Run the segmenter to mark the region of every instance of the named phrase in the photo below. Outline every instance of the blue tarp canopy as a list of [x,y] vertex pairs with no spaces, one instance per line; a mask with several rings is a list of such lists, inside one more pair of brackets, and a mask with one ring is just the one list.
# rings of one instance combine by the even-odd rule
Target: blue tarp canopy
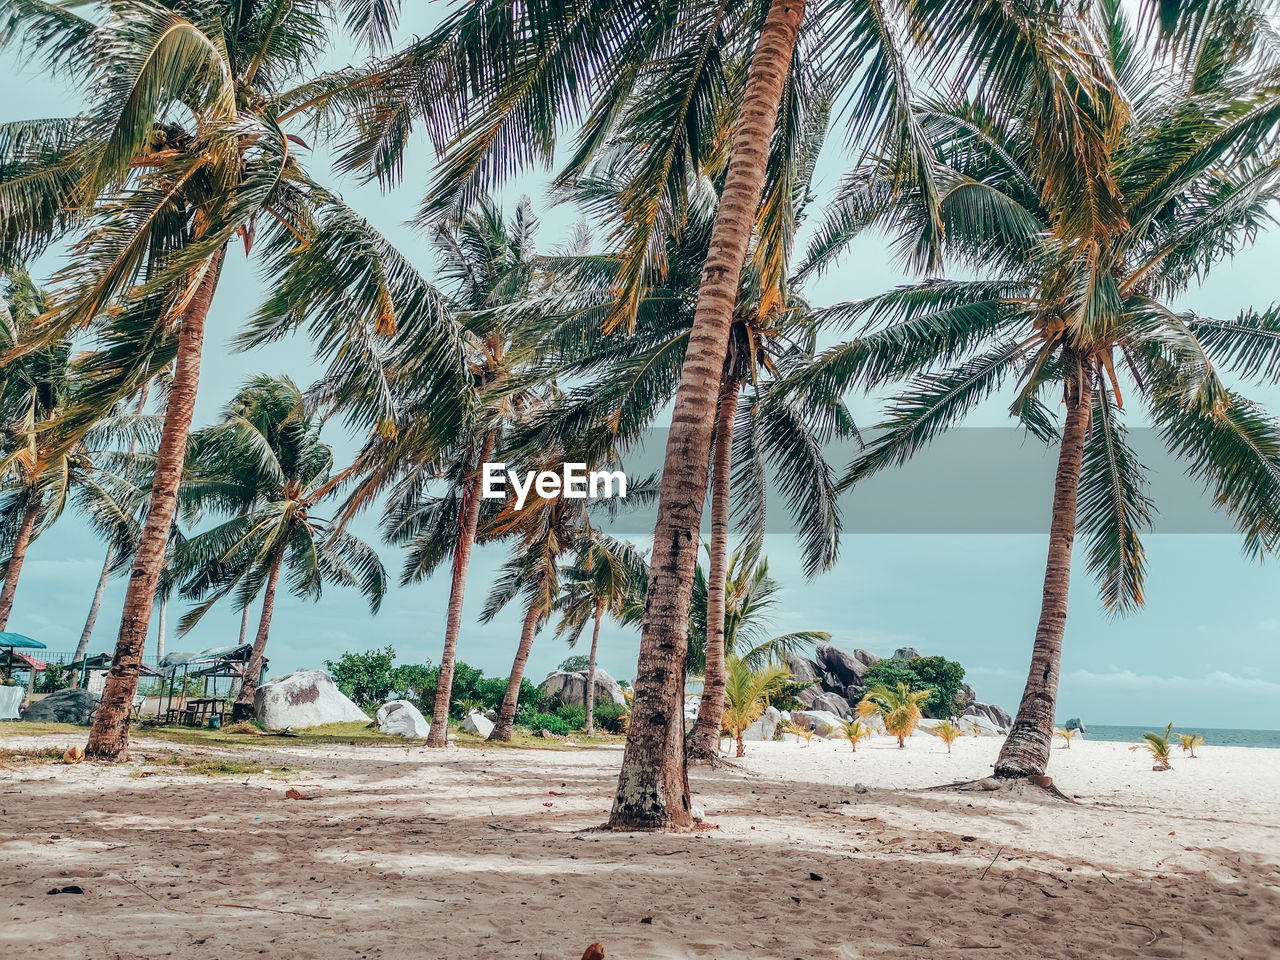
[[0,648],[8,647],[22,649],[45,649],[46,645],[23,635],[11,632],[0,632]]

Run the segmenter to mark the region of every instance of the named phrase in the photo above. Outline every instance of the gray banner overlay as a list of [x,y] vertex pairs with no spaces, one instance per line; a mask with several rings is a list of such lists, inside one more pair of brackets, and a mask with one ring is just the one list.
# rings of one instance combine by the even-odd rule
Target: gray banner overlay
[[[1014,428],[962,428],[947,433],[919,452],[903,466],[888,468],[840,497],[844,533],[907,534],[1042,534],[1048,531],[1057,450]],[[1168,451],[1155,431],[1146,428],[1129,430],[1129,441],[1146,470],[1146,495],[1154,502],[1151,533],[1220,534],[1235,532],[1228,516],[1213,505],[1212,494],[1187,475],[1186,464]],[[668,432],[655,429],[624,457],[623,467],[631,484],[660,473]],[[652,534],[657,508],[652,504],[622,510],[611,519],[602,501],[591,510],[600,528],[628,536]],[[796,524],[771,472],[766,512],[766,531],[780,533],[794,532]],[[825,455],[839,477],[861,449],[856,442],[848,441],[829,445]],[[704,510],[704,532],[709,520]]]

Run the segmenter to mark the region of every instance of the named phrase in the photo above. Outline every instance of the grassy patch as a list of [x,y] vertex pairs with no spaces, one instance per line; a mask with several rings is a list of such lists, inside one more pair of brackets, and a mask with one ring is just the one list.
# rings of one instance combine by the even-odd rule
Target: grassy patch
[[[282,777],[292,772],[289,767],[264,767],[263,762],[251,762],[233,761],[212,757],[173,755],[160,757],[150,757],[143,760],[145,765],[168,768],[166,772],[172,772],[211,776],[236,776],[263,775],[269,768],[271,776]],[[136,775],[146,775],[140,771]]]
[[17,736],[32,736],[52,734],[69,734],[82,740],[87,737],[89,727],[74,724],[60,723],[15,721],[0,721],[0,737]]
[[60,748],[30,748],[28,749],[8,749],[0,750],[0,765],[13,766],[35,764],[62,763],[64,750]]

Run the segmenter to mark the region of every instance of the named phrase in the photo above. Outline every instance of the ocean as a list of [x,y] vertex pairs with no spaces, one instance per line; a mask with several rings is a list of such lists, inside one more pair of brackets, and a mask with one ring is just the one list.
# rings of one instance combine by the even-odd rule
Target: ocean
[[[1280,730],[1218,729],[1174,725],[1174,733],[1197,733],[1204,737],[1206,747],[1216,746],[1233,746],[1280,749]],[[1096,724],[1086,722],[1086,739],[1113,742],[1138,743],[1143,733],[1148,731],[1162,733],[1164,728],[1163,724],[1144,727]]]

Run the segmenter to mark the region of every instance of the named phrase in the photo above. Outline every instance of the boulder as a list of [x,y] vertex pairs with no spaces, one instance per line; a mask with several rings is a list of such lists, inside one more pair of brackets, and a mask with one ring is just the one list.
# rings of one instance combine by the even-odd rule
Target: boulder
[[68,723],[85,725],[89,723],[99,701],[99,697],[84,689],[68,688],[56,692],[28,706],[22,717],[23,721]]
[[880,659],[878,656],[862,648],[854,649],[853,657],[858,660],[868,668],[872,667],[878,663]]
[[840,716],[826,711],[810,710],[803,711],[792,711],[793,722],[802,727],[811,727],[818,736],[829,738],[843,726],[843,720]]
[[492,708],[483,711],[483,716],[491,722],[496,725],[499,715],[497,710]]
[[817,648],[816,653],[819,663],[835,680],[842,689],[837,692],[842,692],[850,686],[861,687],[861,678],[869,667],[860,660],[834,646],[822,645]]
[[835,693],[824,691],[816,687],[812,687],[797,693],[797,699],[811,710],[831,713],[843,718],[850,715],[851,709],[849,702],[842,696]]
[[781,712],[770,705],[758,720],[743,733],[742,740],[747,741],[770,741],[774,740],[779,725],[781,721]]
[[461,727],[465,731],[487,739],[493,731],[495,724],[486,718],[482,713],[472,711],[463,721]]
[[430,725],[423,715],[413,703],[402,699],[388,702],[378,709],[375,720],[378,728],[382,733],[414,739],[425,739],[429,735]]
[[914,659],[922,657],[920,652],[913,647],[902,647],[894,651],[892,657],[896,659]]
[[800,682],[810,682],[820,679],[820,672],[817,664],[794,653],[789,653],[786,658],[786,663],[792,674],[793,679]]
[[966,708],[959,725],[967,731],[974,723],[979,727],[980,735],[1003,736],[1007,734],[1011,722],[1007,714],[997,706],[974,702],[969,704]]
[[1064,729],[1069,730],[1078,730],[1080,734],[1087,734],[1087,729],[1079,718],[1070,718],[1064,725]]
[[[587,672],[554,671],[540,683],[538,689],[544,696],[558,696],[562,704],[569,705],[584,704],[587,681]],[[595,703],[611,702],[617,704],[625,704],[621,686],[605,671],[597,667],[595,674]]]
[[341,692],[327,672],[314,670],[302,670],[271,680],[257,688],[254,699],[254,716],[267,729],[300,729],[333,723],[350,722],[368,722],[369,718],[358,706]]

